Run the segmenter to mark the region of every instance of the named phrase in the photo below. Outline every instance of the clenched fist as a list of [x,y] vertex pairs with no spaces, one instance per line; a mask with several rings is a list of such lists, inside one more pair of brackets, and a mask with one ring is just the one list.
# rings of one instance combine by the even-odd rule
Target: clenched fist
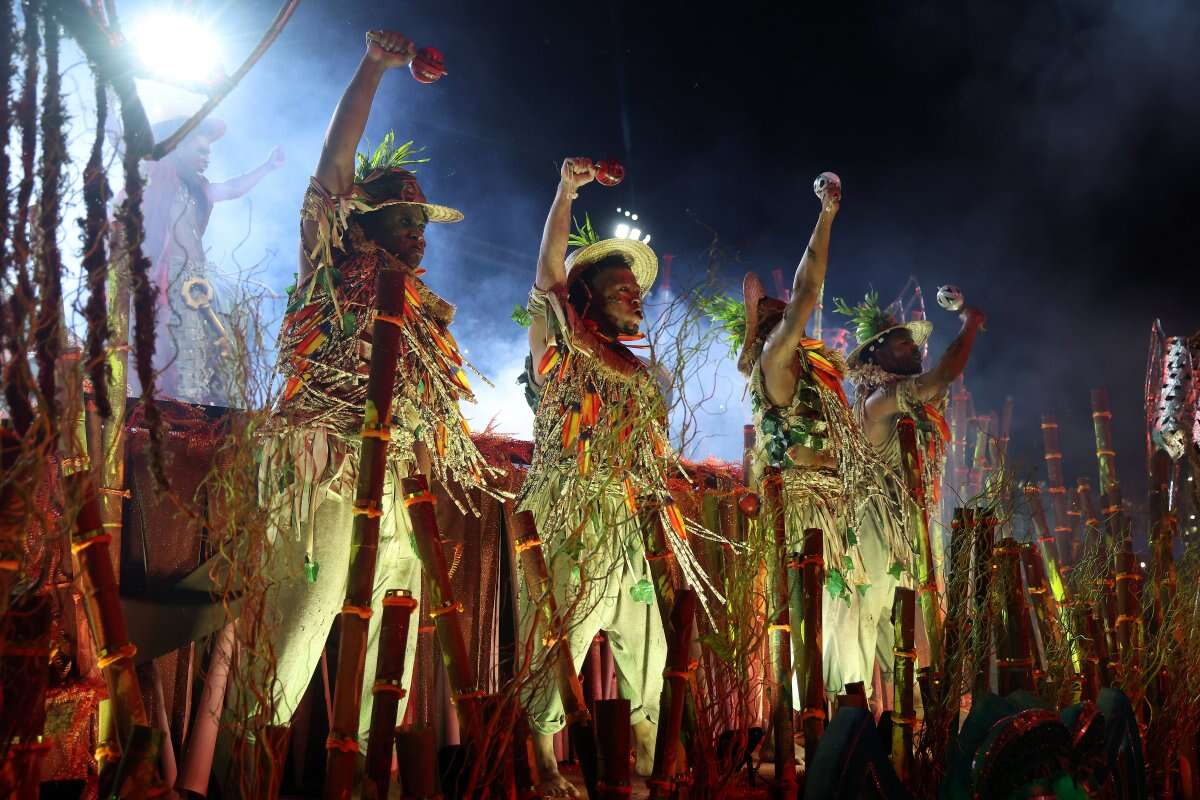
[[408,66],[413,60],[416,55],[416,46],[402,34],[392,31],[382,31],[376,30],[366,33],[367,49],[367,57],[385,68],[401,67]]

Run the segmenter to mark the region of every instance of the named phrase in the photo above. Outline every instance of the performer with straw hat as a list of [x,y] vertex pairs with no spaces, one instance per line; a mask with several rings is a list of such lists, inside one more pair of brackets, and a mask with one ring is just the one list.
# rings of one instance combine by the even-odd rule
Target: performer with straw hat
[[[687,535],[712,535],[682,517],[671,501],[666,478],[680,467],[667,439],[665,402],[650,367],[634,353],[643,319],[643,302],[657,274],[658,259],[646,243],[622,238],[598,240],[588,223],[577,236],[570,236],[571,205],[580,188],[596,179],[597,168],[590,159],[573,158],[563,161],[557,192],[545,224],[534,284],[528,301],[530,354],[523,380],[536,413],[533,460],[519,499],[520,507],[533,513],[545,551],[555,597],[577,672],[596,633],[605,631],[615,659],[620,691],[630,701],[639,775],[651,774],[667,643],[644,544],[641,517],[658,514],[671,552],[685,582],[723,601],[705,577],[686,542]],[[566,724],[561,700],[548,680],[535,680],[547,648],[540,638],[526,698],[544,796],[576,796],[576,791],[558,772],[552,736]],[[534,598],[522,597],[523,630],[530,630]],[[564,259],[569,244],[578,247]]]
[[[933,369],[922,372],[922,350],[933,329],[928,320],[900,321],[879,305],[877,293],[870,292],[861,304],[851,307],[839,298],[834,301],[838,312],[850,317],[858,344],[847,358],[850,380],[855,389],[854,412],[875,452],[888,467],[889,496],[886,502],[874,497],[866,504],[859,536],[867,567],[869,587],[863,597],[864,637],[871,638],[885,685],[891,682],[894,632],[890,617],[895,586],[910,579],[913,556],[922,546],[917,526],[922,519],[934,519],[942,464],[950,430],[943,416],[948,388],[964,370],[976,338],[986,319],[983,312],[962,304],[960,295],[949,307],[958,312],[964,326]],[[916,508],[902,480],[903,458],[899,425],[906,416],[914,420],[926,507]],[[870,618],[878,620],[875,626],[865,626]],[[936,603],[935,596],[921,602]]]
[[[756,430],[754,468],[760,475],[767,467],[781,470],[788,550],[799,550],[806,528],[822,529],[828,596],[823,605],[823,675],[827,694],[837,696],[848,682],[869,681],[870,651],[863,651],[857,617],[860,588],[866,583],[866,572],[854,528],[855,507],[863,498],[884,493],[883,466],[873,453],[851,413],[842,385],[846,365],[839,353],[804,335],[825,279],[832,223],[840,207],[842,189],[837,175],[825,172],[813,185],[822,206],[811,239],[796,271],[789,302],[767,296],[760,279],[752,272],[744,278],[744,339],[737,367],[748,379]],[[801,663],[798,652],[792,663]]]

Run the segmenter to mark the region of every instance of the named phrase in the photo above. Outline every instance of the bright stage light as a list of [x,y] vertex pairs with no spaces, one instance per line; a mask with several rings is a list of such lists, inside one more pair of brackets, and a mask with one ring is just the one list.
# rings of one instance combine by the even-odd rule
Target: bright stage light
[[616,226],[615,235],[618,238],[627,238],[630,231],[630,226],[624,223],[620,223]]
[[201,21],[189,14],[158,12],[144,18],[135,25],[130,39],[145,67],[155,75],[179,80],[198,81],[211,77],[218,67],[221,55],[219,46],[214,35]]
[[635,221],[638,219],[638,215],[635,213],[631,215],[631,219]]
[[636,240],[640,240],[641,236],[641,231],[637,228],[632,228],[629,232],[629,238]]
[[649,243],[651,239],[651,235],[650,234],[646,234],[644,238],[642,239],[642,243],[646,244],[650,244]]

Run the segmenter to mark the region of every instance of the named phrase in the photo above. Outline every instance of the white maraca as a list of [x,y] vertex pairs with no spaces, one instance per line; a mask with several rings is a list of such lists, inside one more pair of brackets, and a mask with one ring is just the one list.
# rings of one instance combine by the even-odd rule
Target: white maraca
[[939,305],[943,308],[949,311],[954,312],[960,311],[964,305],[964,296],[962,291],[959,287],[952,285],[945,285],[938,289],[936,298]]
[[823,172],[814,180],[813,187],[814,192],[819,198],[827,189],[840,194],[841,188],[841,184],[840,177],[832,172]]

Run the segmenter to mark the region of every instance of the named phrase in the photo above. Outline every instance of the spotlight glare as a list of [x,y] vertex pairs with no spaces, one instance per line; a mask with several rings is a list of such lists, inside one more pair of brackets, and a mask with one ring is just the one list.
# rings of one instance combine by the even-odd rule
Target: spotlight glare
[[639,240],[641,237],[641,233],[640,229],[636,228],[632,228],[629,232],[629,238],[636,240]]
[[621,207],[617,207],[616,211],[618,212],[616,213],[620,213],[622,212],[622,208]]
[[212,75],[220,61],[220,49],[211,31],[196,18],[188,14],[159,12],[142,19],[133,29],[131,40],[143,65],[155,75],[182,80],[204,80]]
[[625,211],[624,212],[624,216],[629,217],[631,216],[631,212],[627,210]]
[[632,213],[631,219],[635,221],[638,219],[638,216],[635,212],[633,215]]
[[620,223],[616,226],[615,233],[616,238],[627,238],[630,231],[630,229],[628,225],[624,223]]
[[645,244],[649,244],[649,243],[651,239],[651,235],[650,234],[646,234],[646,236],[642,239],[642,243]]

